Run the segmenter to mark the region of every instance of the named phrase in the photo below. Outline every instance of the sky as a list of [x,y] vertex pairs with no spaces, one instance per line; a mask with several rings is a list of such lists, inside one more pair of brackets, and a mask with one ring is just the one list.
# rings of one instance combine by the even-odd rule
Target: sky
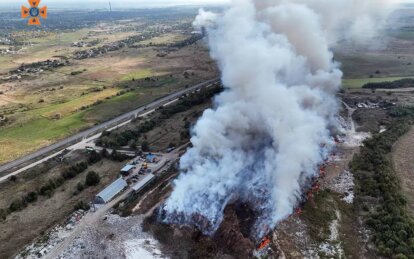
[[[232,0],[41,0],[41,5],[47,5],[50,9],[61,8],[75,8],[102,9],[108,7],[108,2],[110,1],[112,5],[113,9],[120,8],[136,8],[159,7],[169,6],[186,5],[204,5],[209,4],[213,5],[229,3]],[[20,6],[26,4],[28,0],[0,0],[0,8],[5,9],[20,9]],[[414,0],[389,0],[398,3],[414,3]]]
[[[149,7],[175,6],[178,5],[194,5],[217,4],[224,4],[229,2],[229,0],[41,0],[41,5],[46,5],[50,8],[74,7],[76,6],[90,8],[94,7],[98,9],[107,7],[109,1],[115,9],[117,7],[121,8],[132,7],[132,8]],[[27,0],[0,0],[0,6],[7,8],[20,8],[21,5],[25,5],[27,2]]]

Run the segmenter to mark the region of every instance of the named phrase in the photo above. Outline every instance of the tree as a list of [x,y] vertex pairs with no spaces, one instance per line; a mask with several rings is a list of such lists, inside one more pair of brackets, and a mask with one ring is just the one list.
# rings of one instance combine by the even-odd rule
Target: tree
[[100,153],[101,157],[106,158],[108,158],[110,155],[107,149],[105,148],[103,149],[102,149]]
[[96,172],[92,171],[88,172],[88,173],[86,177],[86,185],[89,186],[94,186],[98,185],[100,181],[100,177]]
[[136,142],[135,140],[130,140],[129,143],[129,147],[134,150],[135,148],[136,150],[136,145],[137,147]]
[[29,192],[24,198],[26,202],[31,203],[36,201],[38,196],[36,192]]
[[23,209],[23,208],[27,206],[27,204],[22,200],[24,199],[18,198],[16,199],[10,204],[9,209],[12,212],[18,211]]
[[141,150],[144,152],[149,152],[149,145],[147,141],[143,141],[141,145]]
[[85,188],[84,184],[81,182],[80,181],[77,185],[77,187],[76,187],[78,192],[82,192]]
[[4,209],[0,209],[0,221],[5,220],[7,217],[7,211]]
[[94,150],[91,153],[90,151],[89,158],[89,164],[93,164],[100,161],[102,159],[101,155]]

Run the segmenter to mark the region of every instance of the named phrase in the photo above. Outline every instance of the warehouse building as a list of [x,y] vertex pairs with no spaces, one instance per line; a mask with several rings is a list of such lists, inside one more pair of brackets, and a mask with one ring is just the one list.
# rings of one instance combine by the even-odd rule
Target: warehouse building
[[95,203],[100,204],[104,204],[110,201],[111,200],[118,194],[127,187],[127,183],[123,178],[119,178],[99,193],[95,198]]
[[122,174],[120,175],[126,176],[130,175],[133,171],[135,168],[135,166],[133,165],[128,164],[122,168],[120,173]]
[[141,180],[131,188],[136,192],[138,192],[140,191],[148,184],[152,181],[154,180],[155,176],[152,174],[148,174],[146,177]]

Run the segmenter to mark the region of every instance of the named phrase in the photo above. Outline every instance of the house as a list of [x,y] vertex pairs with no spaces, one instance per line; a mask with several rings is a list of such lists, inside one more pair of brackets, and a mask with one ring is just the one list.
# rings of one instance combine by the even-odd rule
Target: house
[[146,156],[146,161],[149,163],[153,163],[157,162],[157,157],[154,155],[150,153]]

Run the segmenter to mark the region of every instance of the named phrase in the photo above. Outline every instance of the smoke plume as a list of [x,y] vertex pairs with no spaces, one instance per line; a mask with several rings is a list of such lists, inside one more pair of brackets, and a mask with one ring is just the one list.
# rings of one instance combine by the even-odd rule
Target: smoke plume
[[165,222],[196,225],[206,234],[214,234],[222,220],[224,207],[233,201],[248,203],[258,214],[252,238],[259,238],[275,227],[277,223],[290,215],[302,198],[303,192],[313,177],[317,176],[318,168],[325,159],[333,145],[331,130],[336,127],[336,117],[339,107],[335,95],[340,88],[342,75],[338,64],[334,62],[330,48],[341,37],[353,37],[361,39],[366,36],[366,29],[372,35],[389,12],[385,1],[363,0],[238,0],[222,15],[201,11],[195,22],[194,26],[206,26],[211,55],[217,61],[222,73],[222,80],[225,90],[215,98],[215,108],[206,110],[193,129],[191,141],[193,145],[181,159],[180,164],[181,175],[174,183],[174,191],[163,207]]

